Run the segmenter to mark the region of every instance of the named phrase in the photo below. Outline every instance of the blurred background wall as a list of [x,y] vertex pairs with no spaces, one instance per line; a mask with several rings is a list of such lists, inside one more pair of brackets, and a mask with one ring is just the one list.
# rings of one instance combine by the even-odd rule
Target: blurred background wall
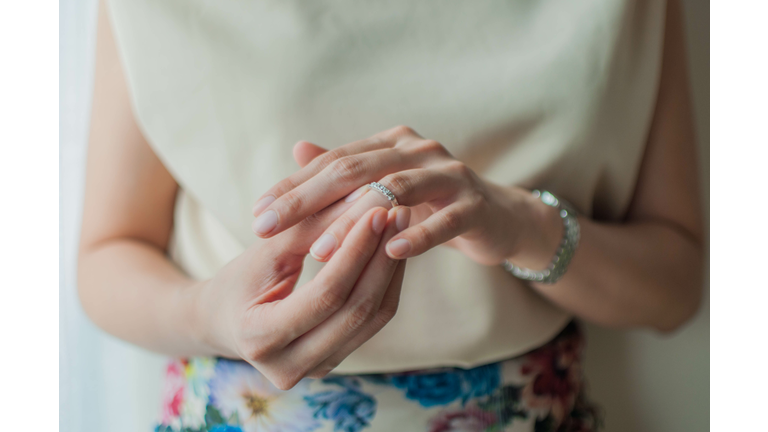
[[[85,159],[93,75],[97,0],[60,0],[60,329],[60,431],[65,432],[125,432],[148,431],[159,412],[160,390],[164,361],[161,357],[133,347],[101,332],[84,315],[77,299],[75,266],[83,193]],[[693,321],[673,335],[661,336],[642,331],[619,332],[587,325],[588,345],[585,365],[592,395],[605,409],[607,432],[687,432],[709,431],[709,283],[707,271],[706,296],[702,309]],[[709,2],[683,0],[688,35],[688,55],[700,152],[700,175],[707,233],[709,220]]]
[[59,0],[60,24],[59,82],[60,126],[60,354],[59,372],[60,432],[131,432],[150,431],[153,422],[159,414],[160,390],[164,361],[163,357],[146,352],[107,335],[90,322],[81,309],[76,291],[76,255],[83,196],[86,151],[93,80],[97,0]]

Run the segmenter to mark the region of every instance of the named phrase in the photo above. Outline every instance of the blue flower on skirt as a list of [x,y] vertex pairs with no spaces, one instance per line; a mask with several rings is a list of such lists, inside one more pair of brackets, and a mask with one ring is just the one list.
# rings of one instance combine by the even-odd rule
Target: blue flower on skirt
[[460,374],[450,371],[436,373],[394,375],[392,378],[392,384],[396,387],[406,390],[406,398],[417,401],[424,407],[430,407],[447,404],[462,396],[462,380]]
[[396,374],[391,376],[391,383],[398,388],[405,389],[407,398],[418,402],[425,407],[430,407],[449,404],[460,398],[463,405],[470,399],[489,395],[501,385],[501,376],[499,364],[491,364],[467,370],[459,369],[452,369],[440,372],[413,374]]
[[241,428],[239,426],[225,425],[218,425],[208,431],[210,432],[243,432]]
[[346,377],[329,377],[322,381],[328,384],[336,384],[344,388],[341,390],[334,390],[321,392],[303,397],[309,406],[315,409],[315,418],[323,418],[334,421],[334,431],[353,432],[358,432],[369,425],[376,412],[376,402],[371,396],[360,391],[360,384],[357,379]]
[[462,396],[464,404],[468,399],[485,396],[494,392],[501,384],[501,375],[499,363],[482,366],[462,371],[463,379],[463,387]]

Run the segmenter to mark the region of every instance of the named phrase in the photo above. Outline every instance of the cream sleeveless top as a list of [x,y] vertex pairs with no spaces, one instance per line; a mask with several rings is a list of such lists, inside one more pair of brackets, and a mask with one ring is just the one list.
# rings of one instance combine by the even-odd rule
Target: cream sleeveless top
[[[175,216],[173,259],[193,278],[207,278],[254,242],[251,208],[255,200],[271,186],[297,170],[290,148],[301,138],[332,149],[400,124],[410,125],[423,136],[438,140],[479,174],[496,183],[548,189],[573,203],[581,212],[608,220],[620,220],[628,207],[636,181],[656,97],[663,35],[664,1],[592,0],[419,1],[111,0],[110,10],[138,121],[148,141],[181,186]],[[514,356],[541,345],[558,333],[571,317],[498,266],[480,266],[453,249],[441,246],[409,261],[397,316],[383,329],[336,368],[339,373],[386,372],[442,366],[468,367]],[[320,266],[309,258],[300,284],[314,276]]]

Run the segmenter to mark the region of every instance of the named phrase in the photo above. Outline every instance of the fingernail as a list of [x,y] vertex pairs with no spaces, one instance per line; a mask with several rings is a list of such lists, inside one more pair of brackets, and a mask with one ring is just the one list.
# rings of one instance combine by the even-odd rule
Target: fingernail
[[364,193],[367,189],[367,185],[363,187],[359,188],[350,194],[345,198],[345,202],[351,202],[357,199],[364,194]]
[[278,222],[278,218],[276,212],[273,210],[271,210],[261,215],[254,221],[252,226],[253,230],[256,234],[263,235],[267,234],[273,230],[276,226]]
[[403,256],[408,253],[411,249],[411,243],[406,239],[398,239],[393,241],[389,244],[387,249],[392,256],[398,257]]
[[395,218],[395,222],[398,233],[404,230],[409,227],[410,213],[410,207],[398,207],[398,209]]
[[275,201],[275,197],[271,195],[263,198],[256,202],[253,208],[253,215],[256,216],[258,215],[272,203]]
[[387,212],[383,211],[377,211],[373,218],[372,225],[373,230],[378,234],[382,233],[385,227],[387,219]]
[[312,246],[310,250],[310,254],[317,260],[321,260],[326,258],[328,256],[333,252],[337,245],[337,241],[335,237],[331,234],[326,233],[321,236]]

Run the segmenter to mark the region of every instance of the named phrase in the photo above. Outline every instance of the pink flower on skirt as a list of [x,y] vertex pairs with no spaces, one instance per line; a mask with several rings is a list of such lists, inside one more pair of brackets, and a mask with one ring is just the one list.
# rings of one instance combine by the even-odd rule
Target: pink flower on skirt
[[176,360],[168,364],[166,371],[166,376],[162,398],[162,423],[167,425],[172,423],[179,417],[184,397],[184,392],[186,383],[185,372],[185,363],[181,360]]
[[475,406],[468,406],[462,409],[446,410],[441,412],[429,421],[429,432],[481,432],[486,430],[487,428],[496,424],[497,420],[494,414],[483,410]]

